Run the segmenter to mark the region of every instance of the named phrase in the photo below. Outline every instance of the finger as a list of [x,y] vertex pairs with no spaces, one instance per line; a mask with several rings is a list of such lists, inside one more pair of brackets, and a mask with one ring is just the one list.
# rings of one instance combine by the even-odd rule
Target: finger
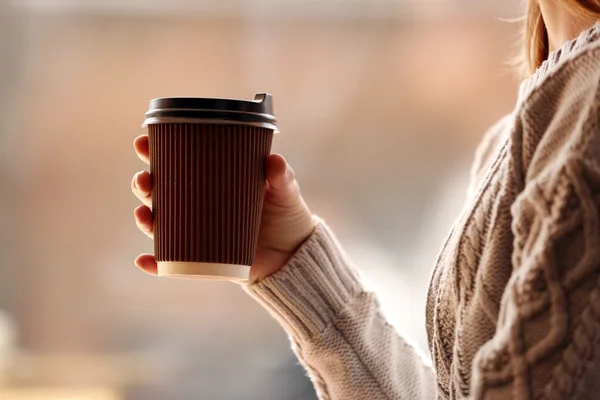
[[151,208],[152,204],[152,182],[151,175],[146,171],[142,171],[135,174],[132,180],[131,185],[132,192],[146,205]]
[[267,159],[267,180],[270,186],[274,190],[286,190],[295,178],[293,169],[289,166],[283,156],[276,154],[271,154]]
[[266,173],[268,184],[267,188],[269,196],[276,198],[277,200],[284,201],[288,199],[294,199],[299,197],[299,188],[295,178],[295,174],[293,170],[282,156],[278,154],[272,154],[267,159],[267,168]]
[[136,152],[139,158],[144,162],[148,164],[150,163],[149,154],[149,143],[147,134],[142,134],[134,139],[133,145]]
[[137,207],[134,211],[134,216],[136,220],[136,223],[139,229],[152,239],[153,237],[153,217],[152,212],[146,205],[142,205]]
[[154,255],[148,254],[143,254],[138,256],[135,261],[135,265],[145,272],[151,275],[157,275],[157,264]]

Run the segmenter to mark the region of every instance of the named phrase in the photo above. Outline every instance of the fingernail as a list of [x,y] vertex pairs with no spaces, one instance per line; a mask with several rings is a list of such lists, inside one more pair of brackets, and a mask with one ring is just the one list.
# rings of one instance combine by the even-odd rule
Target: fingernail
[[137,181],[139,176],[139,172],[135,174],[134,179],[134,187],[139,190],[138,182]]

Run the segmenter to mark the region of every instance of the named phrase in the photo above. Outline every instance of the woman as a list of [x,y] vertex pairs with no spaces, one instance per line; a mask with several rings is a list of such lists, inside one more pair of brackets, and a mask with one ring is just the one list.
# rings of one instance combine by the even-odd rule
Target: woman
[[[596,0],[529,0],[525,32],[526,64],[531,76],[522,83],[515,110],[490,129],[476,155],[467,207],[444,245],[431,279],[427,308],[427,329],[433,367],[397,334],[381,314],[376,295],[363,288],[360,278],[325,223],[312,215],[303,200],[293,172],[280,155],[270,155],[267,164],[267,188],[258,248],[247,291],[280,322],[290,337],[294,351],[310,375],[321,399],[481,399],[600,398],[600,97],[600,2]],[[134,210],[139,227],[152,236],[152,222],[149,173],[143,172],[134,176],[133,191],[146,204]],[[156,273],[156,263],[152,255],[141,255],[135,263],[146,272]],[[148,138],[142,135],[135,140],[135,149],[142,159],[148,161]]]

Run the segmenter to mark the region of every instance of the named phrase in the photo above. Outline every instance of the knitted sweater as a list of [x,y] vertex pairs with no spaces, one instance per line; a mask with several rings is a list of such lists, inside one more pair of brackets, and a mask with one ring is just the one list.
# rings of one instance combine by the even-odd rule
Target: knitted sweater
[[396,332],[382,314],[376,295],[365,288],[357,271],[323,221],[283,269],[272,276],[245,289],[277,318],[290,337],[294,352],[308,372],[321,399],[585,399],[600,398],[600,62],[600,22],[551,55],[536,73],[521,85],[516,109],[490,129],[477,152],[467,204],[443,247],[432,276],[426,309],[428,338],[432,363],[425,359]]

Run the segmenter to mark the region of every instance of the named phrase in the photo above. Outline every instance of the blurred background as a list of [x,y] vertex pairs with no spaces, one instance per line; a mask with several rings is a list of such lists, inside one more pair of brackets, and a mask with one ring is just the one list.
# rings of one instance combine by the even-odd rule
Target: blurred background
[[355,262],[379,290],[392,323],[426,353],[424,301],[430,272],[441,244],[462,207],[474,150],[486,128],[511,109],[519,82],[504,63],[514,51],[519,25],[500,21],[520,15],[520,1],[421,0],[0,0],[0,400],[60,400],[315,399],[314,390],[291,352],[283,330],[234,284],[151,278],[132,265],[137,254],[152,251],[152,244],[135,226],[132,211],[138,203],[130,191],[131,175],[145,167],[131,149],[150,99],[162,96],[200,96],[251,99],[256,92],[272,92],[282,133],[275,138],[274,151],[283,153],[295,169],[310,207],[330,223]]

